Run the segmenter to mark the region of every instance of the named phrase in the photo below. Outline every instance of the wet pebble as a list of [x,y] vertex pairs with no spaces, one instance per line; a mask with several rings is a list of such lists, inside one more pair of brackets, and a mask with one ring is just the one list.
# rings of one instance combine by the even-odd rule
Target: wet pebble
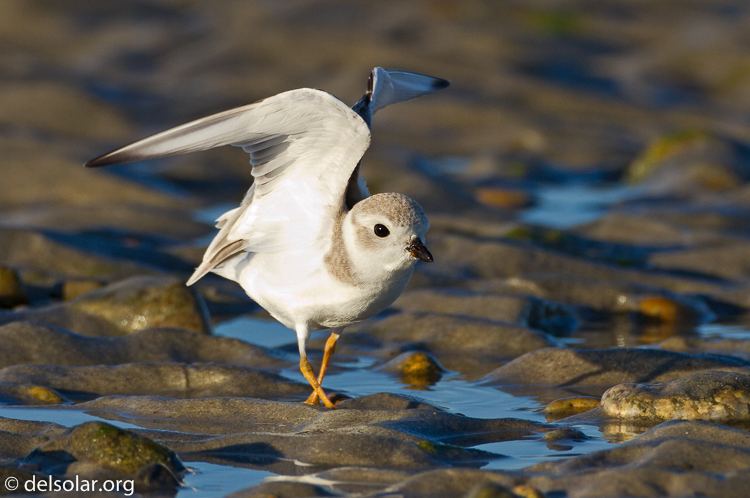
[[604,416],[627,419],[669,420],[673,419],[694,420],[703,420],[726,423],[750,421],[750,376],[727,372],[708,371],[693,374],[669,383],[625,384],[615,386],[603,394],[601,405]]
[[592,409],[597,408],[600,404],[600,399],[595,397],[585,396],[575,396],[556,400],[549,404],[544,408],[543,412],[548,422],[553,422],[558,419],[585,412]]
[[433,356],[425,352],[418,351],[416,352],[405,352],[378,368],[378,370],[389,373],[394,373],[399,375],[402,382],[414,386],[424,386],[433,385],[439,381],[445,372],[445,370]]

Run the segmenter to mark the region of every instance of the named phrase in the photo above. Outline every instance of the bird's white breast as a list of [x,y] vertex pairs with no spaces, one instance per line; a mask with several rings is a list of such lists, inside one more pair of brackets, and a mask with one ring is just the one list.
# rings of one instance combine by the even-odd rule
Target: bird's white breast
[[237,281],[251,298],[287,327],[295,329],[297,324],[305,324],[312,330],[342,327],[375,315],[393,303],[403,291],[412,276],[413,266],[401,271],[391,273],[375,284],[359,285],[343,282],[327,271],[323,261],[323,254],[311,255],[309,251],[304,257],[288,253],[262,253],[250,254],[220,271],[221,276]]

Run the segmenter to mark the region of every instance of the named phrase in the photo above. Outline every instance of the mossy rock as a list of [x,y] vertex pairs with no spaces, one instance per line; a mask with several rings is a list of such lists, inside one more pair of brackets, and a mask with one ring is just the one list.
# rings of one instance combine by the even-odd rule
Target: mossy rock
[[167,448],[147,438],[130,431],[118,428],[109,424],[94,421],[85,423],[70,429],[60,436],[40,446],[25,457],[24,462],[38,465],[41,469],[48,470],[62,464],[77,462],[86,462],[132,475],[145,467],[156,463],[163,465],[175,474],[183,472],[185,468],[175,453]]

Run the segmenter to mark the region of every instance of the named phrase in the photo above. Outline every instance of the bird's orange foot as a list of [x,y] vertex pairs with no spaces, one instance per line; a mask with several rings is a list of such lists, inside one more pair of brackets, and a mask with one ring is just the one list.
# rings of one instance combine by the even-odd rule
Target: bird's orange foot
[[[332,409],[335,409],[335,405],[330,400],[321,387],[314,374],[312,367],[306,357],[302,357],[300,363],[300,369],[303,375],[313,388],[315,396],[319,397],[325,406]],[[305,402],[309,404],[317,404],[317,400],[313,400],[312,396]]]

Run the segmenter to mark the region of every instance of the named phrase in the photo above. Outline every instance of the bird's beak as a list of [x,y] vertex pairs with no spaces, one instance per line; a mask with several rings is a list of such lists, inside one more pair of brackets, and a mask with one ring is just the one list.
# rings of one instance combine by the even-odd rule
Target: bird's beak
[[419,239],[415,237],[407,248],[407,251],[414,257],[423,261],[428,262],[432,262],[434,261],[433,257],[430,252],[425,246]]

